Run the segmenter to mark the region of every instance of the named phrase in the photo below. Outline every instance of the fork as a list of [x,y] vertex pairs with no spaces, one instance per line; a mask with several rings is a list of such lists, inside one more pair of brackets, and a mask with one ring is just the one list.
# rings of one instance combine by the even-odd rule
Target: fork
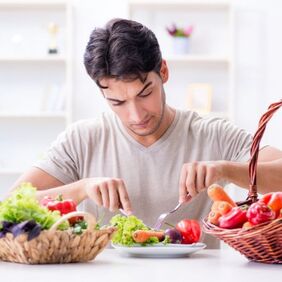
[[175,208],[168,212],[164,213],[161,214],[157,220],[155,224],[153,229],[158,230],[159,230],[164,221],[167,216],[173,213],[178,210],[183,203],[182,201],[182,203],[178,203],[178,204]]

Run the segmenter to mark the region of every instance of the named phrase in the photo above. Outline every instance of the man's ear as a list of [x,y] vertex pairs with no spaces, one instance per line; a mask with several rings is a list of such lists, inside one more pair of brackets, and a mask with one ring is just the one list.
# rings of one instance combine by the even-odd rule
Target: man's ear
[[166,83],[168,80],[169,76],[169,72],[166,61],[164,60],[162,60],[161,68],[160,71],[160,75],[163,83]]

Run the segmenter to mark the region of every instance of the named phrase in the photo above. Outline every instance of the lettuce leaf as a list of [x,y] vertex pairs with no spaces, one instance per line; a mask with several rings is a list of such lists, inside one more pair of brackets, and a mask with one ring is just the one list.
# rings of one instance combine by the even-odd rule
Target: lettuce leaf
[[[19,223],[28,220],[33,220],[40,225],[42,229],[48,229],[61,217],[59,211],[49,211],[47,208],[40,205],[36,197],[36,188],[29,183],[22,183],[11,195],[11,196],[0,203],[0,223],[4,221],[8,221],[14,223]],[[70,225],[66,222],[60,225],[59,229],[64,230]],[[0,229],[1,231],[1,224]]]
[[[113,243],[128,246],[136,245],[132,237],[132,233],[137,230],[149,230],[150,228],[145,225],[142,221],[135,216],[131,215],[127,217],[126,217],[119,214],[113,217],[110,221],[110,225],[117,227],[117,231],[114,234],[112,240]],[[152,238],[142,245],[144,245],[158,243],[159,243],[158,239],[156,238]]]

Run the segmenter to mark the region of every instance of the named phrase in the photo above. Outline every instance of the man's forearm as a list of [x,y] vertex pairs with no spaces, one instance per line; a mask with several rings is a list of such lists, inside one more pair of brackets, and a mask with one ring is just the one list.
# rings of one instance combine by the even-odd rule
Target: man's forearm
[[[268,162],[264,162],[258,163],[257,172],[257,186],[258,192],[263,194],[272,191],[282,191],[282,159],[272,161]],[[248,168],[248,163],[226,162],[224,164],[224,173],[226,176],[226,180],[233,183],[237,185],[248,189],[250,184]]]
[[85,182],[83,179],[78,181],[65,185],[53,188],[42,190],[37,191],[37,196],[38,200],[42,199],[44,196],[48,196],[55,197],[61,194],[62,195],[64,199],[70,198],[72,199],[78,204],[83,201],[86,197],[85,189],[84,188]]

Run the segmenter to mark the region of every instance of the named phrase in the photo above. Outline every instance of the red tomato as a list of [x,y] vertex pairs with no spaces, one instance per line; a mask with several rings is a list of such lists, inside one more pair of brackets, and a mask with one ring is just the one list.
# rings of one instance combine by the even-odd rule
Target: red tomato
[[197,220],[185,219],[184,219],[177,223],[176,228],[181,233],[183,240],[182,239],[182,244],[190,244],[198,242],[201,236],[201,229],[200,225]]

